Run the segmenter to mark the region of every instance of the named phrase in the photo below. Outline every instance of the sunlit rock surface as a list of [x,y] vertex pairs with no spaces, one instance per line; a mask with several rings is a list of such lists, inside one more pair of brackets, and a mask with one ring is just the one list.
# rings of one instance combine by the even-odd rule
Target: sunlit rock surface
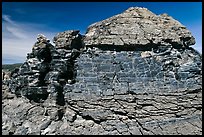
[[202,134],[202,56],[190,46],[195,44],[195,40],[188,29],[176,20],[166,14],[156,15],[146,8],[132,7],[122,13],[102,21],[90,25],[85,36],[80,35],[79,30],[71,30],[59,33],[53,39],[54,45],[42,34],[38,35],[37,40],[22,66],[9,73],[8,79],[2,72],[2,134],[9,134],[28,135],[32,134],[43,135],[47,135],[51,134],[56,135],[83,134],[102,135],[106,134],[113,135],[117,134],[122,135],[144,135],[148,134],[163,135],[173,135]]

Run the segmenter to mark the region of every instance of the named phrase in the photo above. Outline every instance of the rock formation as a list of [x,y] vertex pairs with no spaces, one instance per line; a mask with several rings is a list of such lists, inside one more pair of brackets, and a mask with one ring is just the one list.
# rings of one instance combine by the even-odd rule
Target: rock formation
[[85,44],[91,46],[96,45],[94,46],[101,45],[116,45],[118,49],[118,47],[122,47],[127,46],[129,51],[131,47],[143,46],[141,48],[147,47],[151,47],[155,48],[155,45],[165,46],[166,47],[170,47],[187,46],[195,44],[195,40],[191,33],[187,30],[185,26],[184,26],[174,19],[166,14],[163,14],[158,16],[154,14],[150,11],[145,8],[130,8],[124,12],[120,14],[107,19],[96,23],[89,26],[88,31],[84,40]]
[[2,134],[81,134],[128,134],[132,135],[147,134],[202,134],[202,59],[201,55],[190,46],[195,44],[195,39],[187,28],[167,14],[156,15],[145,8],[132,7],[122,13],[102,21],[90,25],[87,30],[85,36],[80,35],[79,30],[72,30],[59,33],[53,38],[54,46],[44,35],[38,35],[37,40],[33,47],[32,52],[27,55],[27,59],[20,68],[11,73],[11,79],[7,83],[3,85],[2,126]]

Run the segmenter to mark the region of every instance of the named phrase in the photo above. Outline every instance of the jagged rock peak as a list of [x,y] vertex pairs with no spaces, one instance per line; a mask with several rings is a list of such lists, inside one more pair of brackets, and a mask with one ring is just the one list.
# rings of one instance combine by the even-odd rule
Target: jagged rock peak
[[82,43],[81,42],[82,36],[78,33],[81,31],[77,30],[69,30],[67,31],[61,32],[56,35],[53,39],[53,43],[55,43],[55,47],[57,48],[61,48],[70,49],[74,48],[78,49],[82,47]]
[[142,46],[156,45],[181,47],[186,47],[195,44],[195,39],[189,30],[179,22],[170,16],[165,13],[160,15],[157,15],[153,13],[146,8],[135,7],[131,7],[122,13],[109,18],[99,22],[97,22],[89,26],[85,35],[84,41],[85,45],[89,46],[98,45],[114,45],[122,47],[126,45],[135,47]]
[[38,34],[37,37],[37,42],[40,42],[38,43],[43,42],[50,42],[49,38],[48,40],[46,36],[42,34]]

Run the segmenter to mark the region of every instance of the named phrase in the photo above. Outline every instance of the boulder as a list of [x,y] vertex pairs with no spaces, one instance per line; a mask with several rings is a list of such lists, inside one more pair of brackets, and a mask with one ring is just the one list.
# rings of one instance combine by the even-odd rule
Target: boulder
[[148,47],[154,45],[163,45],[168,47],[171,46],[189,46],[195,44],[195,39],[187,28],[179,22],[170,16],[166,14],[157,15],[145,8],[135,7],[131,7],[122,13],[109,18],[99,22],[97,22],[89,26],[86,34],[84,40],[85,45],[90,46],[97,46],[101,45],[123,47],[127,46],[126,50],[127,49],[131,50],[131,47],[135,47],[132,49],[142,46],[142,48]]
[[54,43],[55,43],[57,50],[58,48],[69,49],[74,49],[72,48],[80,49],[82,44],[81,41],[82,36],[83,35],[79,34],[79,30],[69,30],[71,31],[67,31],[59,33],[54,37],[53,42]]

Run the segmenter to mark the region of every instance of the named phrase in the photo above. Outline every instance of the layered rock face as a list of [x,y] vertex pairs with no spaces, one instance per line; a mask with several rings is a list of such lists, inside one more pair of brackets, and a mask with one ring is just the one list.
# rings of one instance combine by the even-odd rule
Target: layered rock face
[[79,54],[78,48],[82,46],[81,40],[81,36],[78,31],[73,31],[73,30],[57,34],[54,38],[54,43],[56,43],[55,48],[45,36],[41,34],[37,37],[37,41],[34,45],[31,53],[27,54],[27,59],[19,69],[14,71],[12,75],[12,78],[10,82],[9,87],[12,93],[14,93],[18,96],[25,96],[30,99],[36,101],[34,102],[39,102],[44,101],[49,96],[47,95],[55,97],[60,96],[57,94],[62,94],[63,90],[63,85],[67,83],[67,82],[72,83],[76,74],[74,68],[74,61]]
[[[44,35],[39,35],[31,53],[27,55],[27,60],[20,68],[11,73],[11,79],[8,85],[3,86],[6,95],[4,96],[2,113],[2,134],[9,134],[112,134],[129,134],[133,135],[146,134],[202,134],[202,128],[202,58],[200,54],[189,46],[195,44],[195,40],[188,29],[184,26],[166,14],[156,15],[145,8],[132,7],[122,13],[102,21],[90,25],[85,36],[80,35],[78,31],[71,30],[60,33],[55,36],[53,40],[55,45],[50,44],[48,39]],[[7,93],[8,87],[11,92],[17,94],[17,98]]]
[[97,45],[117,45],[117,48],[126,46],[129,50],[132,46],[135,47],[142,46],[142,48],[147,48],[152,46],[157,45],[168,47],[187,46],[195,44],[195,40],[187,28],[181,24],[170,16],[163,14],[158,16],[153,13],[145,8],[132,8],[134,7],[128,9],[122,13],[102,21],[93,24],[89,26],[88,31],[84,40],[85,44],[90,46]]

